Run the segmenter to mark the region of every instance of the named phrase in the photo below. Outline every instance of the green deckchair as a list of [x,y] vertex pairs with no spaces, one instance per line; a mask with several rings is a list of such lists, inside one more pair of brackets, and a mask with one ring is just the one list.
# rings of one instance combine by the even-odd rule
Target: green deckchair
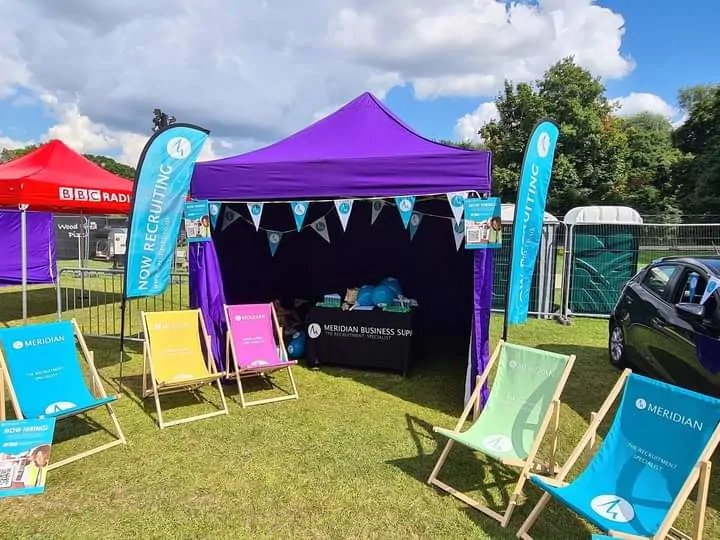
[[[523,487],[531,472],[552,473],[556,470],[555,456],[559,423],[560,403],[559,399],[575,360],[575,355],[567,356],[500,341],[485,370],[477,379],[476,386],[454,430],[434,427],[434,431],[446,436],[449,440],[427,482],[440,488],[506,526],[521,495]],[[507,506],[502,514],[476,501],[437,479],[439,473],[455,441],[474,450],[479,451],[507,466],[523,468],[520,477]],[[549,464],[543,463],[535,458],[545,433],[554,416],[552,451]],[[498,364],[497,374],[484,408],[478,415],[481,391],[496,361]],[[476,419],[470,428],[460,432],[473,408],[476,412]]]

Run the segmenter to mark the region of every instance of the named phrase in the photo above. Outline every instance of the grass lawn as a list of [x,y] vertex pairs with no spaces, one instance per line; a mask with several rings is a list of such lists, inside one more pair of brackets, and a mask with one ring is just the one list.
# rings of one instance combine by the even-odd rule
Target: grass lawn
[[[527,489],[528,503],[517,509],[508,530],[425,483],[445,441],[433,435],[432,425],[451,427],[461,410],[467,345],[437,342],[422,351],[411,378],[403,379],[397,375],[326,368],[313,371],[302,366],[295,370],[301,400],[241,410],[235,386],[226,387],[232,414],[159,430],[154,422],[152,402],[142,405],[138,397],[142,364],[139,348],[132,350],[124,369],[126,387],[115,409],[129,443],[51,472],[44,496],[3,500],[0,524],[3,538],[83,539],[88,538],[266,538],[511,539],[539,494],[532,486]],[[578,359],[563,397],[560,455],[564,459],[618,376],[608,365],[605,352],[606,322],[578,319],[571,328],[549,321],[533,321],[510,332],[514,342],[577,355]],[[474,496],[499,502],[517,477],[456,446],[440,478]],[[533,530],[537,540],[589,539],[591,529],[567,510],[551,504]],[[104,431],[93,431],[90,422],[70,419],[59,422],[53,456],[56,460],[110,438]],[[118,391],[118,343],[110,340],[89,339],[108,392]],[[717,510],[720,483],[714,474],[705,538],[720,538],[720,523]],[[164,398],[170,408],[167,419],[210,408],[187,397]],[[18,319],[17,303],[4,301],[0,293],[0,322]],[[36,311],[36,320],[52,318],[53,292]],[[108,428],[107,416],[95,411],[89,420]],[[688,528],[693,508],[685,508],[680,525]],[[203,394],[217,403],[217,391],[210,389]],[[493,319],[494,339],[498,337],[500,318]]]

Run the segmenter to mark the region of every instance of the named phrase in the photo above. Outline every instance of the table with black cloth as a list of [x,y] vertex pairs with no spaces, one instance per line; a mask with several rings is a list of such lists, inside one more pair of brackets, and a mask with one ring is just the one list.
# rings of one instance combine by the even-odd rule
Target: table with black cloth
[[413,312],[384,311],[380,309],[366,310],[343,310],[339,308],[315,307],[309,311],[306,321],[306,326],[308,337],[308,361],[311,366],[318,366],[323,364],[348,367],[387,370],[398,372],[405,376],[409,373],[413,338]]

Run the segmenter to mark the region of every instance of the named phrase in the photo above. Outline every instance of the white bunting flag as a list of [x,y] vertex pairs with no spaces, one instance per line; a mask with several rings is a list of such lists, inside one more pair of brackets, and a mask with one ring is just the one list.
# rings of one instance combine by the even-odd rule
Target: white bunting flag
[[395,200],[397,207],[403,222],[405,228],[407,229],[409,224],[410,218],[413,212],[415,201],[415,196],[408,196],[404,197],[396,197]]
[[309,202],[296,201],[291,203],[290,202],[298,233],[302,228],[303,223],[306,216],[309,205]]
[[414,237],[418,229],[423,216],[423,214],[414,211],[410,219],[409,226],[409,231],[411,242]]
[[226,206],[223,215],[221,230],[223,231],[232,224],[242,216],[238,212]]
[[453,223],[451,220],[451,224],[453,228],[454,237],[456,246],[456,250],[459,250],[464,238],[465,232],[465,224],[463,220],[458,223]]
[[377,218],[383,209],[385,205],[385,200],[372,200],[372,207],[371,224],[374,224]]
[[270,250],[272,258],[274,257],[277,251],[280,242],[283,235],[283,233],[274,231],[267,231],[267,237]]
[[462,192],[452,192],[447,194],[448,201],[451,207],[452,212],[456,223],[460,223],[461,222],[464,210],[464,204],[466,199],[468,198],[469,192],[466,191]]
[[328,228],[327,230],[326,218],[323,216],[315,221],[311,224],[311,228],[327,242],[330,243],[330,238]]
[[263,207],[264,203],[260,202],[261,203],[247,203],[247,207],[252,219],[252,220],[257,232],[259,230],[260,222],[263,211]]
[[347,227],[348,222],[352,209],[353,204],[353,200],[345,199],[347,200],[338,200],[334,201],[336,209],[342,225],[343,231],[345,231]]
[[701,304],[705,304],[709,297],[717,290],[720,285],[720,280],[714,277],[711,277],[708,282],[701,300]]

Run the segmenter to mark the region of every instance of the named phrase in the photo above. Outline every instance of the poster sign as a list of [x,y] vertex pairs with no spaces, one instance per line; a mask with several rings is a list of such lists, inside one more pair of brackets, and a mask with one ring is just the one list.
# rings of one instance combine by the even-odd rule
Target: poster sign
[[42,419],[2,421],[0,425],[0,497],[8,497],[40,494],[44,492],[55,426],[55,418]]
[[502,235],[501,204],[499,198],[494,197],[485,199],[467,199],[464,204],[465,228],[465,249],[477,249],[498,248],[502,247]]
[[187,240],[190,243],[210,241],[210,219],[209,202],[206,200],[199,200],[197,201],[190,201],[186,203],[185,210],[185,228]]

